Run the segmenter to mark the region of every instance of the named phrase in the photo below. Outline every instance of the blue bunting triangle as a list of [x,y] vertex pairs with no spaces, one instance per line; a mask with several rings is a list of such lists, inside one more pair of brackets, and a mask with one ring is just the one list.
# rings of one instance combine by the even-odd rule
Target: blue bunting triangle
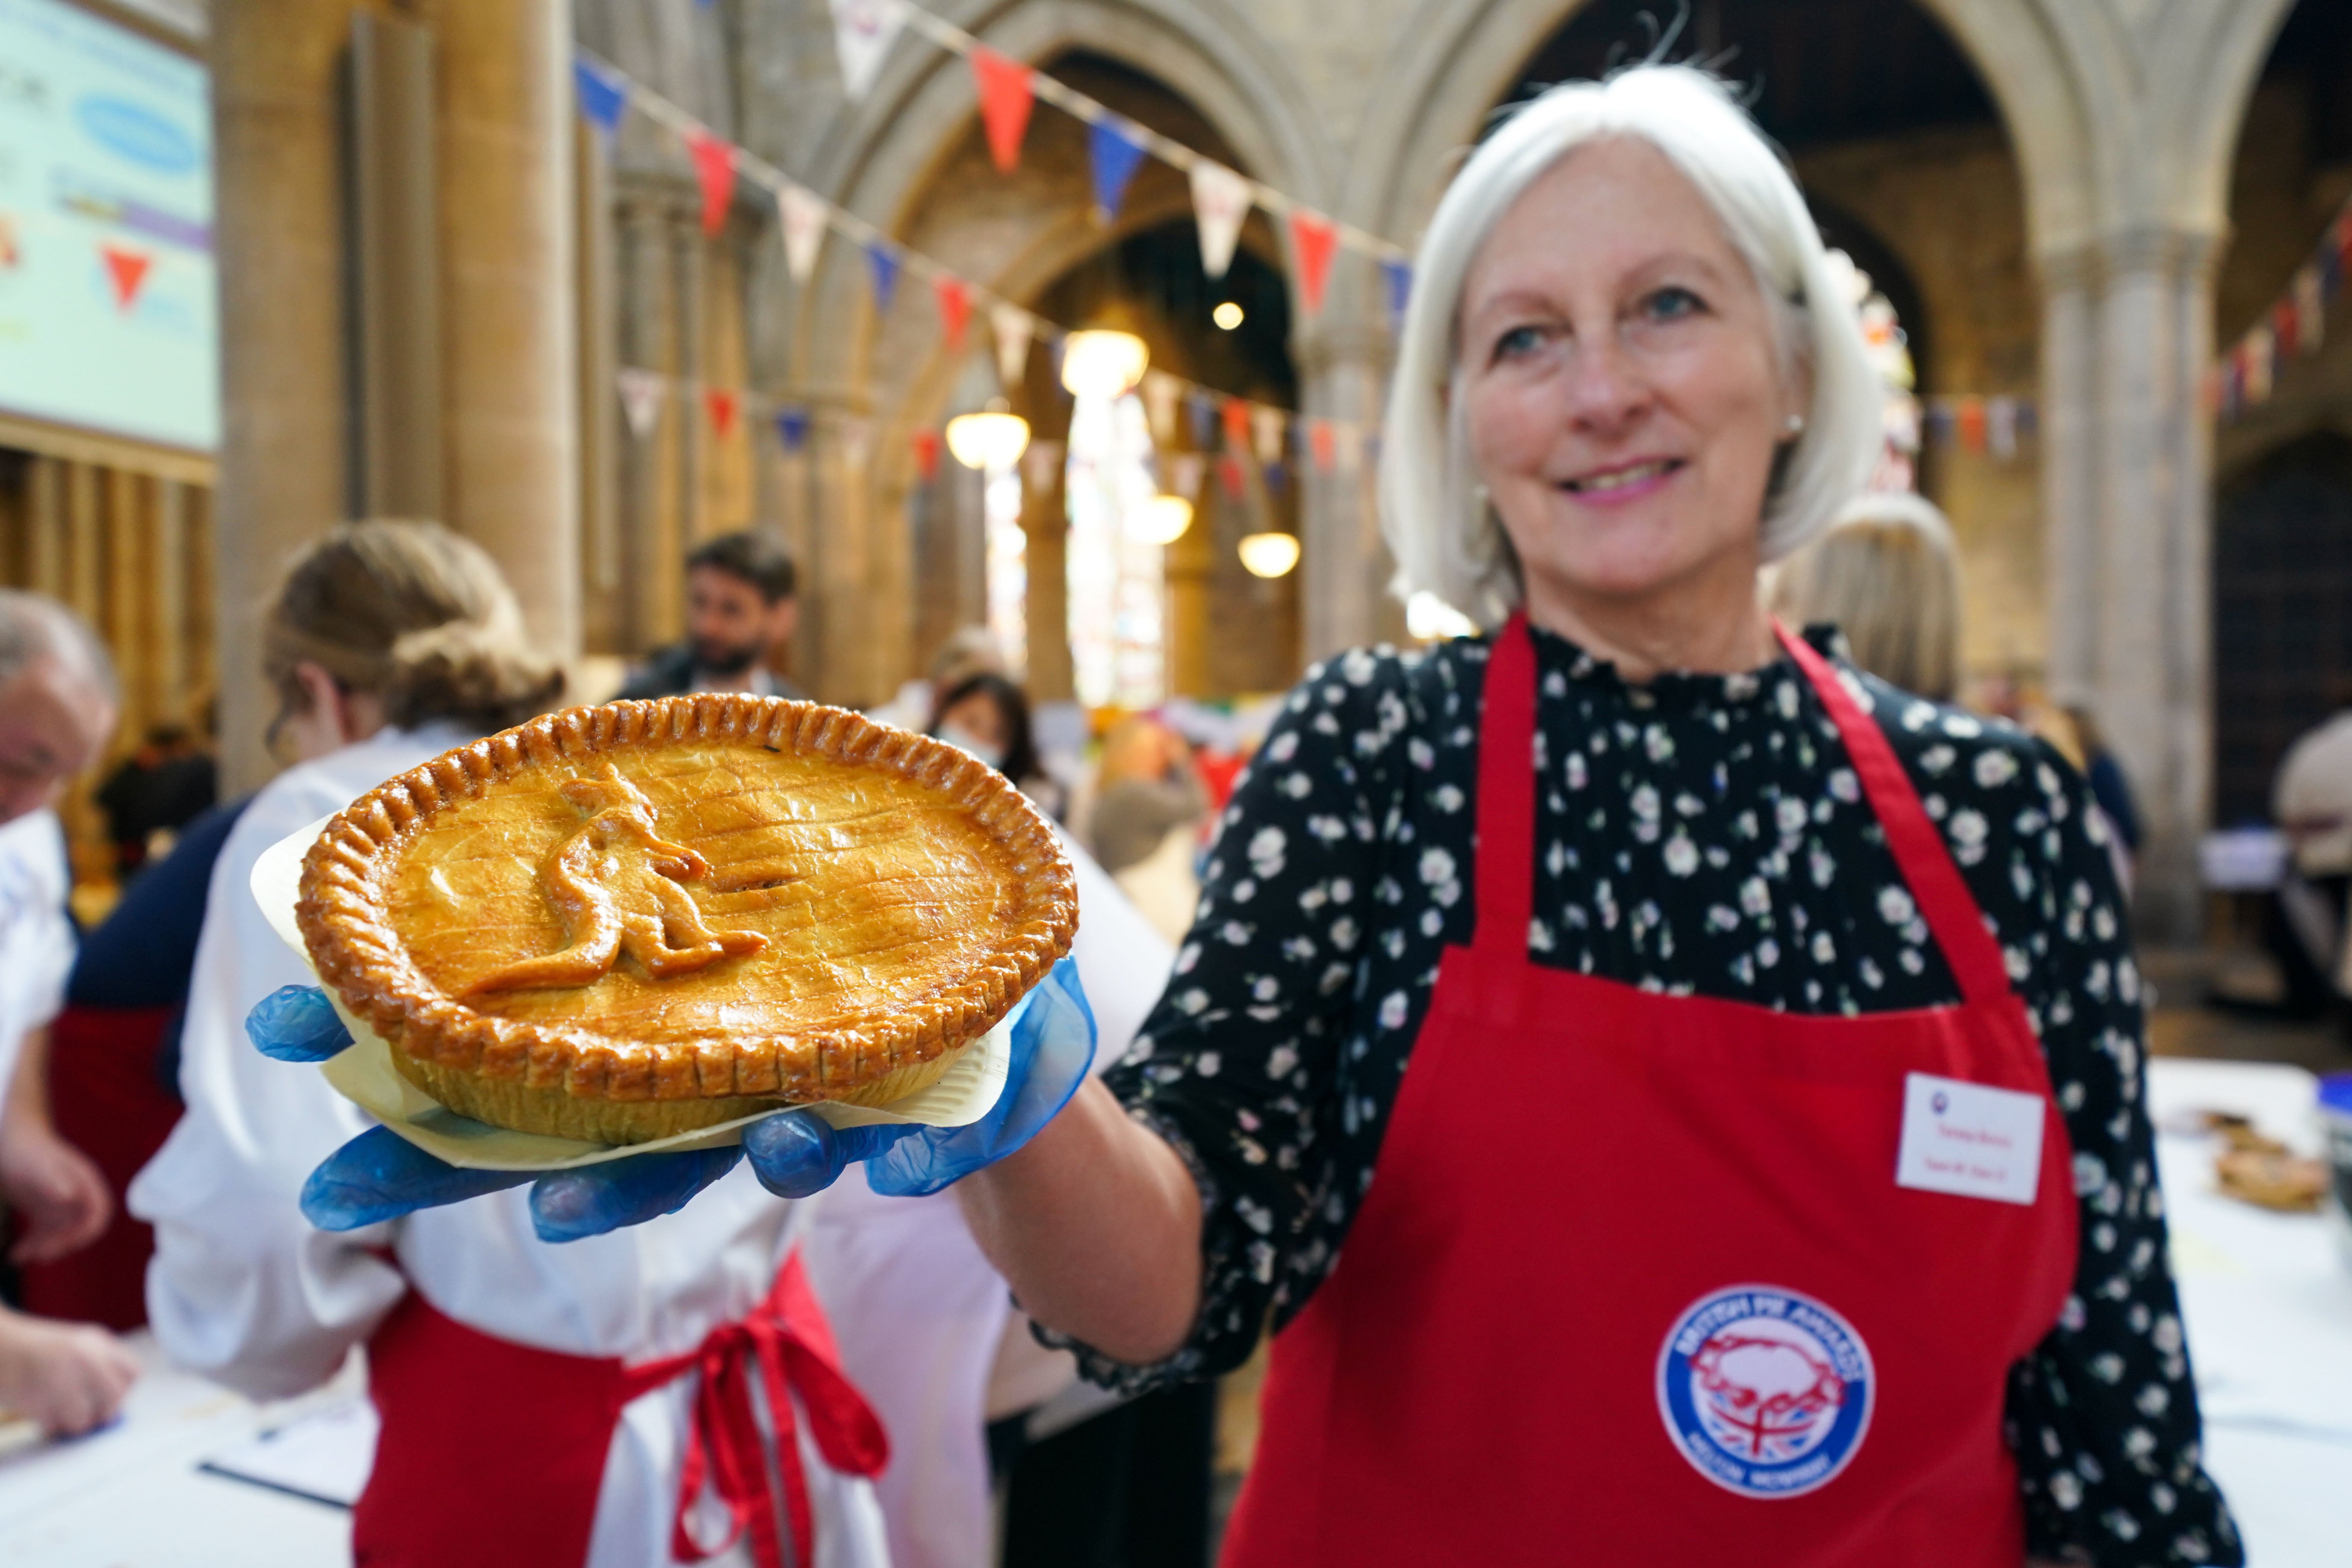
[[1116,217],[1127,190],[1146,152],[1141,141],[1116,121],[1108,118],[1089,124],[1089,134],[1095,208],[1107,220]]
[[795,407],[780,410],[775,416],[774,424],[783,448],[788,453],[799,453],[805,446],[811,424],[811,416],[808,409]]
[[1185,404],[1194,450],[1206,452],[1214,450],[1219,411],[1213,399],[1206,391],[1195,389],[1186,394]]
[[608,137],[614,132],[627,105],[626,85],[587,59],[574,58],[575,87],[581,110],[599,132]]
[[1390,325],[1392,332],[1401,327],[1410,296],[1412,273],[1408,263],[1392,259],[1384,259],[1381,264]]
[[894,252],[886,245],[873,241],[866,246],[877,313],[887,313],[893,300],[899,270],[899,262]]

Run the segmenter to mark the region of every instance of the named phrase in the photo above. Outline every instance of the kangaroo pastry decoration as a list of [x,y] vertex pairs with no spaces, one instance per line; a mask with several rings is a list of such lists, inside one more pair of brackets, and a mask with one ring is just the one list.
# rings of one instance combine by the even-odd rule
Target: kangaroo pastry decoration
[[588,816],[584,825],[560,844],[540,873],[546,898],[563,918],[571,945],[556,952],[510,964],[477,979],[466,990],[469,996],[509,989],[585,986],[607,973],[624,951],[657,979],[700,970],[724,956],[755,953],[767,946],[767,938],[755,931],[714,931],[706,925],[681,882],[708,878],[710,867],[696,850],[657,837],[650,800],[608,763],[603,778],[578,778],[560,784],[558,793]]
[[749,696],[711,694],[567,710],[455,750],[375,789],[332,819],[305,858],[298,920],[320,977],[387,1041],[401,1074],[451,1110],[499,1126],[610,1143],[644,1142],[800,1101],[890,1102],[933,1082],[1067,952],[1077,919],[1074,876],[1044,817],[999,774],[956,749],[835,709]]

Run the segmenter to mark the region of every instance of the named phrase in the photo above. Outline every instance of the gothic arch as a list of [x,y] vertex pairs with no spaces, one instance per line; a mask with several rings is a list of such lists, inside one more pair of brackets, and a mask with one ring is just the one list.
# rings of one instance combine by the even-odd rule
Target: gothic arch
[[[1248,173],[1307,201],[1325,202],[1332,157],[1304,108],[1307,95],[1262,35],[1223,0],[1177,5],[1147,0],[1118,9],[1063,7],[1044,0],[1016,0],[970,29],[1014,58],[1043,59],[1075,49],[1100,55],[1154,80],[1208,121]],[[826,141],[833,151],[809,176],[817,188],[892,233],[905,233],[935,187],[942,161],[972,124],[975,105],[969,74],[958,57],[929,47],[900,47],[865,104],[835,122],[844,132]],[[876,331],[861,259],[842,245],[828,245],[826,258],[797,312],[797,365],[860,366],[853,386],[826,390],[856,397],[870,385]],[[1054,215],[1034,226],[1038,239],[1010,270],[977,279],[1016,300],[1050,279],[1144,216],[1127,213],[1115,231],[1086,229],[1083,212]]]

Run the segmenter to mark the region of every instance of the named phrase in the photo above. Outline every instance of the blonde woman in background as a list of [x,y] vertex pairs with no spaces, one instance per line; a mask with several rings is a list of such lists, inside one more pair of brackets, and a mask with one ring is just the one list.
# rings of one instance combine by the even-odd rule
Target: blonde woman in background
[[1790,626],[1833,623],[1843,633],[1853,663],[1903,690],[1939,702],[1952,701],[1958,690],[1960,661],[1961,595],[1953,535],[1947,517],[1927,499],[1909,492],[1869,492],[1844,505],[1822,536],[1792,556],[1780,571],[1773,595],[1773,609]]
[[[263,621],[265,673],[282,702],[272,738],[297,760],[259,792],[222,849],[211,886],[187,1007],[181,1085],[188,1110],[130,1193],[131,1210],[156,1226],[156,1254],[147,1281],[153,1329],[178,1363],[259,1397],[291,1395],[329,1380],[364,1342],[381,1424],[373,1469],[353,1521],[355,1552],[376,1568],[653,1568],[671,1563],[688,1504],[698,1503],[701,1542],[735,1533],[702,1516],[708,1499],[681,1498],[700,1380],[633,1378],[632,1368],[714,1345],[751,1316],[773,1313],[788,1336],[805,1326],[785,1289],[804,1210],[777,1200],[742,1171],[687,1170],[690,1182],[711,1182],[703,1203],[620,1233],[569,1241],[581,1231],[557,1194],[493,1172],[443,1172],[442,1205],[406,1215],[372,1196],[348,1157],[331,1172],[312,1171],[371,1125],[315,1071],[259,1054],[248,1041],[247,1013],[311,974],[262,919],[248,881],[266,847],[347,805],[360,794],[465,742],[520,721],[555,704],[561,669],[526,644],[513,595],[480,548],[435,524],[371,521],[335,529],[297,557]],[[819,1568],[878,1568],[888,1561],[869,1484],[828,1468],[800,1426]],[[318,1059],[345,1038],[329,1014],[317,1019]],[[396,1166],[409,1147],[377,1129],[379,1162]],[[683,1201],[692,1184],[645,1208],[654,1215]]]

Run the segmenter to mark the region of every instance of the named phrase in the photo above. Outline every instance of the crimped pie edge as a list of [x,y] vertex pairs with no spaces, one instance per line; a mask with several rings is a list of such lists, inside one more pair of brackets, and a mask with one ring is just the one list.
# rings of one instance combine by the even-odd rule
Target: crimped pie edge
[[[331,819],[304,858],[296,918],[320,976],[395,1047],[447,1068],[565,1090],[577,1098],[631,1102],[752,1096],[803,1101],[829,1099],[979,1039],[1068,951],[1078,918],[1075,875],[1042,815],[1007,779],[967,754],[935,740],[824,705],[740,694],[706,693],[562,710],[459,747],[380,784]],[[887,769],[964,805],[1023,871],[1017,931],[962,982],[891,1016],[820,1033],[660,1042],[618,1040],[590,1029],[482,1014],[440,991],[410,957],[382,903],[385,880],[408,835],[446,804],[471,797],[521,772],[638,746],[693,743],[748,744]]]

